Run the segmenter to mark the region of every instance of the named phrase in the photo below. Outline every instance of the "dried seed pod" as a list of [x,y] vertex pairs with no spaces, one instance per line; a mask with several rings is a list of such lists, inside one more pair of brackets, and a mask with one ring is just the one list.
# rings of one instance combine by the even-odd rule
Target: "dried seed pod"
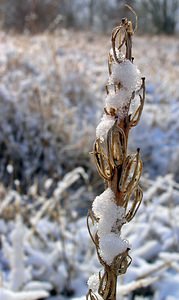
[[138,150],[136,154],[127,156],[126,160],[124,161],[123,168],[119,184],[119,191],[123,193],[123,194],[127,194],[130,195],[135,189],[138,184],[142,171],[142,159],[141,161],[139,150]]
[[126,273],[127,269],[131,263],[132,262],[132,258],[130,257],[128,253],[130,249],[127,249],[125,252],[115,257],[114,262],[113,260],[112,267],[113,271],[115,271],[115,274],[118,276]]
[[98,172],[101,177],[106,180],[111,180],[113,172],[113,168],[111,164],[110,160],[107,153],[106,154],[104,142],[102,142],[98,139],[97,139],[94,144],[93,152],[96,165]]
[[98,297],[93,293],[91,289],[89,289],[88,294],[87,292],[86,299],[89,300],[98,300]]
[[[143,197],[143,193],[141,187],[139,186],[129,195],[127,194],[125,199],[125,203],[126,209],[127,210],[125,218],[127,222],[131,221],[135,215],[141,203]],[[128,207],[129,203],[130,200],[132,202],[130,208]],[[133,199],[132,197],[133,195]]]
[[[143,109],[145,98],[145,78],[142,78],[142,83],[139,93],[140,101],[140,103],[138,107],[131,117],[130,119],[129,126],[130,128],[135,127],[138,123],[140,119]],[[140,93],[140,92],[142,92],[142,96]]]
[[113,168],[122,165],[126,155],[126,138],[124,132],[122,128],[118,127],[117,122],[115,122],[115,123],[109,131],[107,137],[107,153],[109,158],[110,164],[111,164]]

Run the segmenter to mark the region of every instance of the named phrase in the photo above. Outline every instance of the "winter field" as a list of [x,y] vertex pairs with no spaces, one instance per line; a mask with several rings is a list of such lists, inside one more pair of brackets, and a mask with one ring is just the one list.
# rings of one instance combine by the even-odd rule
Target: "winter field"
[[[70,31],[64,29],[53,34],[46,33],[34,36],[10,35],[0,32],[0,203],[0,300],[65,300],[69,299],[84,300],[88,289],[87,282],[90,275],[99,272],[100,266],[86,227],[86,215],[95,197],[104,190],[103,183],[98,175],[90,154],[95,136],[95,129],[102,115],[107,77],[107,57],[110,46],[110,37],[89,33]],[[132,222],[124,226],[123,234],[132,246],[130,254],[133,260],[126,274],[120,278],[118,286],[118,300],[146,299],[163,300],[179,300],[179,87],[178,83],[179,73],[179,38],[160,36],[146,36],[134,38],[133,49],[134,61],[146,78],[146,101],[141,120],[138,126],[132,130],[129,141],[130,152],[140,148],[144,166],[141,183],[144,193],[143,202]],[[89,283],[95,288],[92,278]]]

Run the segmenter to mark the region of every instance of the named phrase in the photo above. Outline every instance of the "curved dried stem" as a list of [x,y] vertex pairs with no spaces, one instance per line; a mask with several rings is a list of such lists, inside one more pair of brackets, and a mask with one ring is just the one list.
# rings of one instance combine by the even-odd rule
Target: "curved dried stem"
[[[117,53],[116,52],[116,48],[120,51],[124,44],[125,44],[126,49],[126,53],[125,58],[130,60],[130,61],[134,60],[132,58],[132,36],[134,32],[133,30],[132,23],[132,22],[127,20],[127,18],[123,18],[121,22],[119,26],[118,26],[112,31],[112,35],[111,39],[113,52],[114,58],[117,63],[121,63],[121,61],[118,57]],[[109,68],[110,72],[109,72],[111,75],[111,65],[112,61],[110,57],[109,62]],[[119,45],[116,47],[116,42],[118,36],[118,39]],[[122,37],[123,34],[123,39]]]
[[133,155],[129,155],[126,159],[124,163],[122,172],[119,184],[119,190],[124,193],[131,194],[131,192],[135,189],[138,184],[142,171],[142,161],[140,157],[139,149],[138,149],[137,153]]
[[[122,25],[118,26],[112,31],[112,37],[111,39],[113,52],[114,58],[117,63],[121,63],[121,62],[118,58],[116,51],[116,41],[118,34],[122,35],[121,32],[123,29],[124,31],[124,26]],[[120,50],[126,41],[126,33],[125,31],[124,36],[121,42],[118,46],[117,49]],[[111,60],[109,64],[111,66],[112,60]],[[111,74],[111,68],[110,69],[109,67],[110,71],[109,73]]]
[[[116,298],[116,293],[117,277],[112,271],[111,273],[111,268],[106,268],[105,271],[105,273],[102,279],[101,283],[102,283],[100,287],[98,292],[102,297],[103,299],[108,300],[108,299],[111,300]],[[104,288],[103,286],[104,284]]]
[[[138,186],[134,192],[133,190],[134,195],[134,199],[132,201],[132,205],[131,207],[126,214],[125,219],[126,219],[128,223],[129,222],[133,219],[136,214],[139,207],[142,201],[143,195],[143,194],[142,190],[140,186]],[[127,206],[130,200],[131,196],[130,194],[130,198],[126,201],[127,204]]]
[[124,274],[125,274],[128,268],[132,261],[132,259],[129,255],[129,253],[128,253],[130,249],[127,249],[126,251],[121,254],[117,255],[114,259],[112,265],[113,270],[117,276]]
[[[140,104],[139,106],[134,113],[129,123],[129,127],[131,128],[136,126],[138,123],[140,119],[142,113],[145,100],[145,79],[143,76],[142,80],[142,84],[140,90],[139,89]],[[141,90],[142,94],[141,96],[140,92]]]
[[138,25],[138,17],[135,11],[130,5],[126,4],[125,5],[135,16],[135,27],[133,31],[135,33],[137,31]]
[[96,244],[95,237],[93,235],[91,231],[89,223],[89,219],[91,219],[93,226],[95,223],[95,221],[97,221],[94,216],[92,212],[92,210],[88,210],[87,219],[87,225],[88,231],[90,235],[91,239],[96,246]]
[[90,289],[87,294],[86,296],[86,300],[98,300],[98,297],[93,293],[91,289]]

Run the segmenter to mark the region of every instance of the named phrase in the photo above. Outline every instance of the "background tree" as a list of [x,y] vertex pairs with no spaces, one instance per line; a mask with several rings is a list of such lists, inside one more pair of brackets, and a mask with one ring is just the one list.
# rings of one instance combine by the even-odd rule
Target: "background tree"
[[[143,13],[142,15],[146,17],[145,21],[149,22],[149,24],[153,25],[153,30],[157,33],[175,34],[175,31],[177,23],[177,19],[179,4],[179,0],[151,0],[149,1],[145,0],[141,2],[141,9]],[[150,29],[151,31],[151,26]]]

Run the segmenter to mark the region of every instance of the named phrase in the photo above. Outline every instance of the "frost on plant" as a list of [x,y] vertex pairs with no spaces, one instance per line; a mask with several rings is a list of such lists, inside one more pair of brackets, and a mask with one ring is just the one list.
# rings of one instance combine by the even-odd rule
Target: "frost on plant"
[[17,219],[16,225],[12,233],[11,237],[12,239],[12,243],[14,251],[12,251],[11,260],[11,265],[12,269],[11,276],[11,289],[15,291],[19,291],[22,287],[26,278],[25,277],[24,255],[23,244],[24,234],[25,234],[22,221],[20,216],[18,216]]
[[[141,78],[141,74],[137,67],[133,62],[132,51],[132,36],[133,34],[132,23],[126,19],[122,19],[121,24],[112,31],[112,48],[109,53],[108,65],[109,67],[109,76],[106,88],[107,93],[104,104],[104,114],[96,129],[96,139],[94,144],[93,153],[99,175],[105,180],[106,189],[102,194],[96,197],[89,212],[87,220],[90,236],[96,247],[97,254],[100,262],[105,269],[97,275],[93,275],[88,281],[89,291],[86,298],[91,300],[107,299],[116,300],[116,294],[117,276],[125,273],[131,262],[131,258],[129,254],[131,247],[130,242],[125,239],[122,235],[122,226],[133,218],[138,209],[142,199],[142,191],[139,185],[139,181],[142,170],[142,162],[140,156],[140,151],[138,148],[135,154],[127,154],[127,148],[129,131],[132,127],[136,126],[139,121],[143,107],[145,95],[145,79]],[[125,56],[122,49],[125,48]],[[138,101],[138,106],[134,105]],[[119,44],[116,45],[118,40]]]

